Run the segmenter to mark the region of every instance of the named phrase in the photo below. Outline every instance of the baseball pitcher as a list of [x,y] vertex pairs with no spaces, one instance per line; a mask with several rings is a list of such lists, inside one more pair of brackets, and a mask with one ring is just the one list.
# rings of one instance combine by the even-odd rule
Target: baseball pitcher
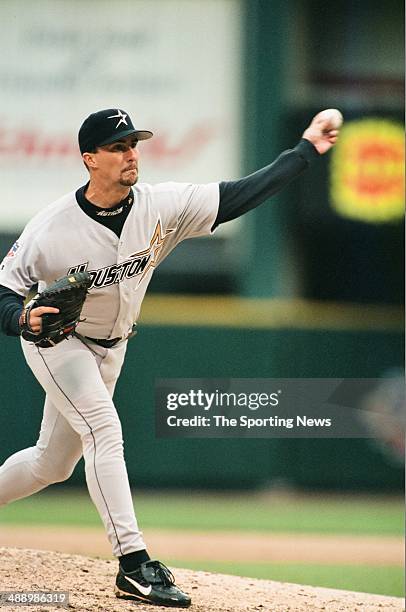
[[[117,597],[173,607],[189,607],[192,599],[175,585],[174,576],[162,562],[151,559],[135,516],[124,457],[121,425],[113,400],[114,390],[147,287],[156,267],[183,239],[212,234],[216,227],[249,211],[277,192],[336,142],[339,128],[332,114],[318,113],[295,147],[281,154],[272,164],[242,179],[218,183],[198,184],[168,182],[156,185],[138,183],[139,141],[151,138],[152,132],[135,128],[128,113],[120,108],[96,111],[84,121],[79,131],[79,146],[83,161],[89,173],[89,181],[46,207],[30,221],[0,265],[0,328],[5,334],[19,336],[26,361],[46,393],[42,425],[36,445],[14,453],[0,468],[0,506],[28,496],[54,483],[68,479],[79,459],[84,456],[87,487],[105,527],[113,552],[119,562],[115,588]],[[25,306],[24,301],[31,289],[38,284],[38,294]]]

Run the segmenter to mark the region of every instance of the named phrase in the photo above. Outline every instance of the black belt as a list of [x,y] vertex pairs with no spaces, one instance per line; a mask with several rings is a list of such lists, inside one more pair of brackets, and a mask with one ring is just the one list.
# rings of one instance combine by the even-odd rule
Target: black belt
[[100,339],[88,337],[85,336],[85,338],[91,341],[104,348],[108,349],[113,347],[119,342],[123,340],[127,340],[136,335],[136,325],[134,325],[131,332],[124,338],[120,337],[111,339]]
[[94,343],[95,343],[100,346],[107,349],[114,347],[118,342],[122,340],[122,338],[121,337],[112,339],[99,339],[87,337],[84,337],[87,339]]

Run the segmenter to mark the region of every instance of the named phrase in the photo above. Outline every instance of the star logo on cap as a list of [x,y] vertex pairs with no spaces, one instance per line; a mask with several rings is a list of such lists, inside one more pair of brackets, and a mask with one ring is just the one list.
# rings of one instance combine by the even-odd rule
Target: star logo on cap
[[107,117],[109,119],[116,118],[120,119],[115,127],[116,130],[123,122],[124,125],[128,125],[127,122],[127,114],[123,113],[118,109],[117,111],[117,115],[114,115]]

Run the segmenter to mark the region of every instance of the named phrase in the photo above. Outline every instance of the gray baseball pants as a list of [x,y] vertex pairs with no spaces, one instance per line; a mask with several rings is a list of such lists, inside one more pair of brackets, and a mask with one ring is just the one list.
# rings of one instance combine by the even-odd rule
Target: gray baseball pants
[[123,341],[111,349],[105,349],[93,343],[73,337],[53,347],[43,349],[21,339],[24,355],[35,376],[46,392],[44,411],[39,438],[35,446],[20,451],[8,458],[0,468],[0,505],[25,497],[45,488],[50,484],[68,479],[83,453],[85,463],[86,481],[90,495],[102,519],[115,557],[146,548],[136,520],[124,457],[121,424],[112,399],[115,387],[124,359],[127,342]]

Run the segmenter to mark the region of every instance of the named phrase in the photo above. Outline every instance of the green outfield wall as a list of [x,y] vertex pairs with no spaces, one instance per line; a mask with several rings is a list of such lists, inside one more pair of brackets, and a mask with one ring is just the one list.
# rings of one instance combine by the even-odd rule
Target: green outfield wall
[[[375,329],[353,329],[342,321],[335,329],[316,328],[311,320],[297,328],[260,326],[258,320],[255,328],[243,327],[243,319],[230,326],[218,325],[214,319],[211,325],[182,325],[180,321],[169,325],[147,323],[154,318],[147,306],[146,322],[140,325],[138,334],[129,344],[126,362],[116,392],[115,399],[123,425],[127,463],[132,485],[142,487],[239,488],[281,485],[332,489],[397,491],[403,483],[403,469],[388,452],[372,440],[257,439],[175,440],[156,439],[154,431],[154,379],[160,377],[216,377],[379,377],[403,363],[403,333],[395,324],[391,330],[380,329],[378,319],[373,320]],[[0,420],[1,438],[0,462],[15,451],[35,443],[40,424],[43,398],[42,391],[27,368],[17,338],[3,338],[1,355],[2,407]],[[79,465],[70,481],[73,485],[84,483],[83,464]],[[211,311],[209,302],[203,310]]]

